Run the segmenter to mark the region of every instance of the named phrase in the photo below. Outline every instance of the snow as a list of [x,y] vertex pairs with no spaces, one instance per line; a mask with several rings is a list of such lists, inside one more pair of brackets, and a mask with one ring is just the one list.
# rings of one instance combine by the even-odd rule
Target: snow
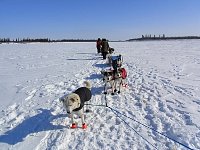
[[[155,132],[155,130],[193,149],[200,149],[200,40],[173,40],[171,41],[120,42],[111,42],[109,45],[115,49],[115,55],[122,54],[124,60],[123,67],[127,69],[128,75],[127,79],[128,87],[123,89],[121,93],[113,96],[109,93],[106,97],[102,94],[104,85],[100,71],[109,67],[99,54],[96,54],[96,50],[95,43],[43,43],[21,44],[1,44],[0,47],[0,113],[0,146],[2,150],[7,149],[23,150],[30,149],[40,150],[47,149],[59,150],[70,149],[136,149],[142,150],[147,149],[187,149],[182,145],[178,144],[167,138]],[[90,106],[92,112],[85,114],[88,127],[86,130],[80,128],[74,129],[69,129],[70,121],[62,105],[58,99],[65,94],[68,94],[83,85],[84,80],[89,80],[92,84],[92,98],[90,103],[96,105],[105,105],[107,100],[108,106],[120,112],[113,111],[109,108],[98,106]],[[81,119],[75,118],[79,126],[81,126]],[[144,125],[151,128],[147,128]]]

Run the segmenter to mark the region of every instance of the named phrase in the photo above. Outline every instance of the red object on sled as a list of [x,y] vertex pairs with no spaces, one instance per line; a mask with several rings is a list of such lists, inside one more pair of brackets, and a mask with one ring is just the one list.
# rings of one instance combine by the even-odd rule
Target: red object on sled
[[73,129],[77,128],[77,126],[74,122],[71,127]]
[[127,75],[127,73],[125,69],[126,68],[121,68],[122,76],[123,79],[126,79]]
[[82,129],[86,129],[87,127],[88,126],[84,123],[83,125],[82,123]]

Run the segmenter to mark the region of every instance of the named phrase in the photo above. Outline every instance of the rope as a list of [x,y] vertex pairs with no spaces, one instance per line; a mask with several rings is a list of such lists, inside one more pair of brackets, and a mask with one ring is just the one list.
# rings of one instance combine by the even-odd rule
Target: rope
[[173,141],[174,142],[179,144],[188,149],[193,150],[195,149],[193,149],[182,143],[181,143],[178,141],[160,132],[142,123],[132,118],[127,116],[124,114],[123,114],[116,110],[110,107],[107,108],[109,108],[113,111],[115,111],[115,112],[124,116],[132,120],[145,127],[152,130],[157,133]]
[[117,114],[118,113],[113,110],[115,109],[113,109],[107,105],[107,101],[106,94],[105,95],[105,99],[106,105],[102,105],[92,104],[84,104],[87,105],[96,106],[108,108],[119,118],[128,126],[138,135],[144,140],[148,143],[153,147],[158,150],[157,148],[146,139],[141,135],[132,127],[123,119]]
[[94,104],[83,104],[86,105],[96,106],[103,107],[108,107],[106,105],[102,105]]
[[106,105],[104,106],[108,107],[107,102],[106,93],[105,96],[105,101]]
[[[119,118],[128,126],[138,135],[144,140],[156,149],[158,150],[157,147],[156,147],[152,144],[146,139],[141,135],[132,127],[123,119],[115,112],[111,109],[114,114]],[[110,108],[109,106],[108,108]]]
[[122,113],[117,110],[112,108],[107,105],[107,102],[106,93],[105,96],[105,102],[106,104],[104,105],[88,104],[85,105],[89,105],[103,107],[108,108],[119,118],[128,126],[141,137],[148,143],[154,147],[156,150],[157,148],[147,140],[141,135],[132,127],[123,119],[117,114],[119,114],[126,117],[127,118],[128,118],[147,128],[165,137],[169,139],[175,143],[177,143],[182,146],[190,150],[195,150],[186,145],[166,135],[146,125],[130,117],[129,117],[126,115]]

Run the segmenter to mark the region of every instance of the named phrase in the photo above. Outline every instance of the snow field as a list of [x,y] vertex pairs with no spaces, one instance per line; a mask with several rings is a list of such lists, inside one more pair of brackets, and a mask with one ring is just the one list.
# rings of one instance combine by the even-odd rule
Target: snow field
[[[90,103],[96,105],[105,105],[105,95],[102,94],[104,85],[102,81],[101,70],[109,67],[100,55],[96,54],[95,43],[63,43],[35,44],[6,44],[0,45],[1,56],[0,61],[1,78],[0,85],[1,92],[0,142],[0,146],[4,149],[27,149],[27,148],[40,150],[47,149],[125,149],[163,149],[187,149],[179,145],[134,121],[122,115],[113,113],[109,108],[94,106],[90,106],[92,113],[85,114],[88,127],[86,131],[79,128],[73,130],[69,128],[70,120],[58,99],[64,94],[67,94],[82,86],[85,80],[89,80],[92,84],[92,92],[93,96]],[[129,88],[124,88],[121,94],[112,95],[108,94],[106,98],[108,106],[133,119],[176,140],[193,149],[200,149],[200,121],[199,117],[200,111],[200,78],[199,74],[200,66],[200,54],[199,50],[200,46],[198,40],[188,40],[184,41],[162,41],[146,42],[110,43],[110,46],[115,48],[115,54],[122,54],[124,58],[123,67],[125,67],[128,73],[127,82]],[[80,118],[75,118],[81,127]]]

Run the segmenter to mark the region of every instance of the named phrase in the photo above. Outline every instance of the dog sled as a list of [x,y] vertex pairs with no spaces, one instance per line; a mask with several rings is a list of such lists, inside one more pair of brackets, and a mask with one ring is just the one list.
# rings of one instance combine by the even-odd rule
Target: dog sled
[[109,55],[107,56],[108,62],[108,64],[113,67],[114,70],[118,69],[117,68],[122,66],[123,59],[122,55],[112,56],[113,55]]

